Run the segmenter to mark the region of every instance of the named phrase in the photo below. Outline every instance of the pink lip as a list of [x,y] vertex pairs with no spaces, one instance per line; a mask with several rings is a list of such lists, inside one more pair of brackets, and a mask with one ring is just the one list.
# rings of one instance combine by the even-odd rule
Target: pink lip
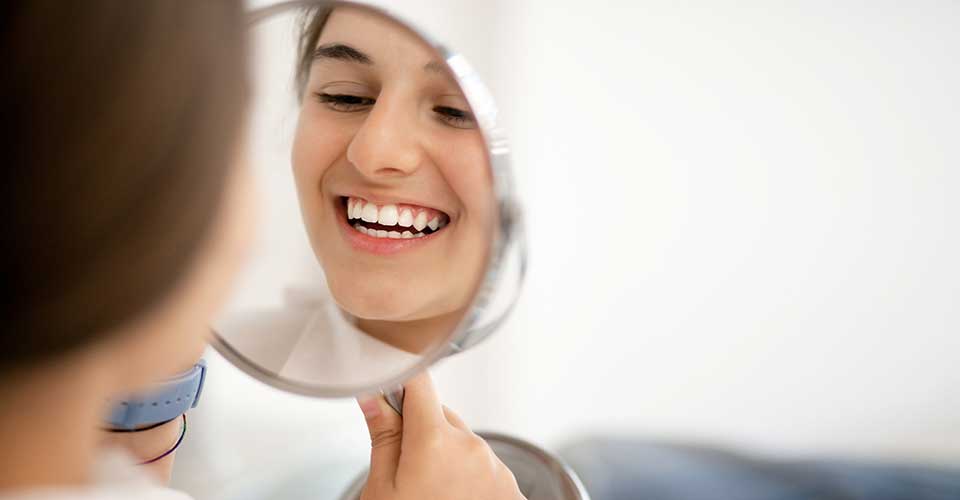
[[389,255],[408,250],[418,248],[434,239],[444,231],[417,238],[403,239],[377,238],[363,234],[348,224],[346,217],[346,208],[338,201],[335,202],[337,214],[338,224],[345,238],[354,249],[380,255]]

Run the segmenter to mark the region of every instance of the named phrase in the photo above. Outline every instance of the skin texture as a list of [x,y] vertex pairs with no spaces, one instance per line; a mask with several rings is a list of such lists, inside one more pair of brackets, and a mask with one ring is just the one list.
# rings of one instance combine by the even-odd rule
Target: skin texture
[[[495,217],[494,197],[485,144],[474,121],[452,121],[437,108],[446,107],[470,112],[467,102],[435,52],[411,32],[389,20],[361,9],[339,8],[332,12],[316,45],[345,44],[369,56],[370,64],[334,58],[316,58],[305,86],[292,155],[292,163],[304,222],[314,251],[325,272],[333,297],[344,310],[358,318],[358,325],[368,333],[398,347],[415,353],[444,338],[461,318],[471,300],[486,263]],[[354,249],[344,237],[336,208],[342,196],[358,196],[379,204],[405,202],[440,210],[450,216],[450,224],[422,246],[390,255],[379,255]],[[363,106],[343,106],[323,100],[322,94],[352,96],[365,99]]]
[[[136,432],[129,432],[117,433],[104,431],[101,442],[102,447],[123,447],[136,461],[143,462],[158,457],[174,446],[181,434],[183,421],[181,416],[158,427]],[[148,474],[162,484],[170,481],[176,452],[174,452],[159,460],[141,466]]]

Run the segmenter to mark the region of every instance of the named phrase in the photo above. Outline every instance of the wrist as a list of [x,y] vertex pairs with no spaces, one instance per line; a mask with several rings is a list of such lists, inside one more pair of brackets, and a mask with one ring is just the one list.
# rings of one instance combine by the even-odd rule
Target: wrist
[[183,414],[172,420],[147,426],[140,429],[104,429],[103,445],[121,448],[134,457],[138,464],[144,465],[159,461],[173,454],[183,441],[186,433],[186,424],[187,416]]
[[112,429],[134,430],[140,428],[148,428],[152,425],[161,424],[171,421],[198,405],[206,377],[206,366],[202,359],[189,370],[149,387],[142,393],[117,401],[112,401],[110,410],[106,420],[107,426]]

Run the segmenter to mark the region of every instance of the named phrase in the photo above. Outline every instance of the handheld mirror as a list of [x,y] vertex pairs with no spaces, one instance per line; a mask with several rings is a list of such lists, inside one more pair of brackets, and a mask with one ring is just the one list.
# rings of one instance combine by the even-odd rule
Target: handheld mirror
[[[375,8],[344,2],[294,1],[250,12],[253,71],[253,105],[250,120],[251,159],[261,194],[261,234],[255,255],[224,315],[214,326],[214,347],[233,364],[260,381],[286,391],[317,397],[347,397],[384,391],[394,409],[401,410],[401,382],[442,358],[473,346],[494,331],[512,307],[524,273],[525,253],[521,215],[513,190],[506,142],[499,127],[494,101],[464,57],[429,40],[423,33]],[[526,442],[496,434],[480,433],[514,474],[527,498],[588,498],[575,474],[550,454]],[[356,498],[366,479],[361,475],[343,498]]]
[[522,277],[524,252],[518,206],[514,198],[506,149],[492,98],[463,57],[430,41],[418,31],[375,8],[348,3],[300,1],[275,5],[250,13],[253,106],[250,118],[250,157],[261,194],[261,232],[253,258],[223,316],[214,324],[216,350],[248,374],[279,389],[319,397],[346,397],[393,390],[405,379],[443,357],[470,347],[492,333],[512,305]]

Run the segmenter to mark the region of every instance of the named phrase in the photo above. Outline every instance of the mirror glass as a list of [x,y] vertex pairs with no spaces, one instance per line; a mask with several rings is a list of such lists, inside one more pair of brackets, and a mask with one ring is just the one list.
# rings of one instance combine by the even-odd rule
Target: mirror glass
[[[496,156],[487,140],[491,109],[478,90],[465,91],[469,67],[457,67],[457,56],[442,52],[410,27],[373,8],[344,3],[302,3],[251,21],[253,105],[249,124],[251,149],[249,156],[259,187],[259,235],[254,255],[224,313],[214,325],[216,349],[251,376],[285,390],[316,396],[352,396],[393,385],[440,357],[463,348],[483,315],[477,291],[493,286],[492,257],[504,231],[496,179],[491,159]],[[473,111],[485,107],[486,119]]]

